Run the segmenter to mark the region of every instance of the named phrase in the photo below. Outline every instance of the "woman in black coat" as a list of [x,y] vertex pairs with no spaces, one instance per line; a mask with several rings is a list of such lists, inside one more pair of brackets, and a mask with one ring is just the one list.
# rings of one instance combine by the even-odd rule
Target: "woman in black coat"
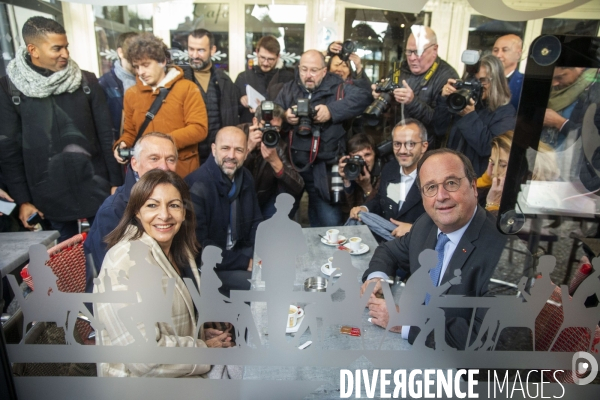
[[[447,147],[461,152],[470,159],[477,174],[479,176],[486,170],[491,151],[491,142],[493,138],[507,131],[514,129],[516,118],[516,111],[510,103],[511,96],[501,61],[491,55],[481,57],[481,65],[475,77],[481,84],[481,101],[475,102],[472,98],[463,110],[453,115],[453,124],[448,138]],[[447,84],[443,88],[437,103],[435,120],[439,122],[448,121],[449,108],[446,100],[447,96],[457,91],[454,79],[449,79]]]

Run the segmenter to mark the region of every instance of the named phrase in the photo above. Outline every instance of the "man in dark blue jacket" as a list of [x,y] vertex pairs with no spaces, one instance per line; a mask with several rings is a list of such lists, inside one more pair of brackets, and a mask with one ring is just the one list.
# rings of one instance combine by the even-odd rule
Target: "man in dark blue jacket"
[[125,32],[118,36],[116,45],[118,58],[114,63],[110,71],[106,73],[99,79],[99,83],[105,94],[112,122],[114,142],[120,138],[121,127],[123,106],[123,100],[125,91],[136,84],[136,78],[131,65],[124,56],[128,46],[128,39],[139,35],[135,32]]
[[[216,246],[223,250],[223,260],[217,267],[216,271],[223,284],[220,289],[223,294],[228,295],[230,290],[247,290],[251,287],[248,281],[251,276],[256,230],[262,219],[252,176],[250,172],[243,165],[247,150],[247,138],[244,132],[236,127],[227,127],[220,129],[211,147],[212,153],[204,164],[184,179],[189,186],[196,217],[196,236],[202,248],[211,245]],[[200,266],[200,254],[196,259]]]
[[175,171],[177,160],[177,150],[174,142],[170,135],[156,132],[151,132],[141,137],[134,147],[130,165],[128,166],[124,185],[118,187],[114,194],[107,198],[98,210],[95,222],[92,226],[84,243],[84,249],[87,261],[86,272],[86,292],[91,293],[93,289],[93,280],[99,272],[105,255],[108,250],[103,240],[106,235],[116,228],[123,215],[129,199],[132,188],[139,178],[152,169],[158,169]]
[[[285,84],[274,102],[286,109],[285,120],[292,127],[293,133],[289,144],[291,151],[291,160],[300,173],[305,182],[305,188],[309,197],[309,218],[312,227],[343,225],[341,204],[330,204],[331,200],[329,189],[331,166],[337,167],[338,157],[345,153],[345,140],[346,132],[342,123],[362,113],[372,100],[370,93],[353,85],[346,85],[339,76],[327,72],[323,55],[315,50],[309,50],[302,55],[295,79]],[[309,99],[310,105],[314,110],[310,125],[310,130],[304,130],[304,125],[291,109],[298,104],[298,99]],[[300,204],[297,197],[296,207]]]
[[395,159],[387,163],[384,167],[381,174],[381,182],[376,196],[361,206],[355,207],[350,211],[350,218],[360,219],[360,212],[364,211],[372,213],[384,218],[397,226],[390,234],[395,237],[400,237],[404,235],[411,229],[412,225],[425,211],[418,186],[415,182],[417,177],[417,164],[427,149],[428,145],[426,129],[422,123],[414,119],[406,119],[397,124],[393,131],[393,146]]

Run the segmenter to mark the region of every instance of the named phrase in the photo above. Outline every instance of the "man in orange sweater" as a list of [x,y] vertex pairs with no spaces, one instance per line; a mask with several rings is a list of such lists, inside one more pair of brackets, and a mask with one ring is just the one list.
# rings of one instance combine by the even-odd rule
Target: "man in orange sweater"
[[136,85],[126,91],[124,99],[124,132],[114,146],[114,154],[117,161],[123,164],[128,161],[119,156],[118,150],[133,147],[140,128],[144,122],[147,113],[162,87],[170,91],[155,116],[147,125],[143,133],[156,131],[167,133],[174,139],[178,152],[177,172],[182,178],[199,167],[198,144],[207,138],[207,117],[205,104],[197,86],[184,78],[183,70],[176,66],[167,66],[166,47],[162,40],[151,34],[142,34],[132,40],[125,56],[138,75]]

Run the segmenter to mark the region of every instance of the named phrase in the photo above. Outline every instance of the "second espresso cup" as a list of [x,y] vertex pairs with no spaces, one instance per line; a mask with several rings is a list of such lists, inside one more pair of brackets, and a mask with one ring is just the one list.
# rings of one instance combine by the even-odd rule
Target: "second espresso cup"
[[357,252],[360,250],[361,246],[362,239],[359,237],[351,237],[346,244],[346,247],[350,248],[353,252]]
[[338,240],[339,230],[335,229],[331,229],[327,231],[327,239],[330,243],[334,243],[338,242]]
[[289,305],[288,321],[287,326],[288,328],[292,328],[296,326],[299,318],[303,315],[303,310],[293,305]]

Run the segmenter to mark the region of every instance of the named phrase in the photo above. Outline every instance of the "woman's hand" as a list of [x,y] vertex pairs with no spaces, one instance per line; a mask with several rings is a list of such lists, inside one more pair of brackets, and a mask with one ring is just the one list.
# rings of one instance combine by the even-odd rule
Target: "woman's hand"
[[486,198],[486,203],[489,204],[497,205],[499,206],[502,195],[503,188],[505,177],[493,177],[492,180],[492,185],[490,189]]
[[450,78],[444,86],[442,90],[441,95],[444,97],[446,97],[455,92],[456,92],[456,88],[454,86],[455,82],[456,84],[456,79],[454,79]]
[[[205,341],[208,348],[229,348],[233,346],[231,334],[227,331],[219,335]],[[208,337],[206,331],[205,329],[205,336]],[[217,330],[211,329],[215,332]],[[211,330],[210,328],[206,330]]]
[[473,99],[469,99],[469,104],[465,106],[466,107],[457,114],[461,116],[461,117],[466,115],[470,113],[475,111],[475,103]]

